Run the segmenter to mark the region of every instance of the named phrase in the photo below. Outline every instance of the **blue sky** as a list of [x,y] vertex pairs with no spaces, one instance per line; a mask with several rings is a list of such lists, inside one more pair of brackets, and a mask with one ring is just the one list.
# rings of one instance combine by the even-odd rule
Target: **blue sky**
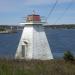
[[[19,22],[24,22],[24,17],[25,17],[30,14],[32,14],[32,11],[35,10],[36,14],[40,14],[42,17],[43,15],[45,19],[48,15],[51,9],[56,1],[56,0],[4,0],[0,0],[0,24],[4,24],[2,25],[7,24],[11,25],[9,24],[15,25],[21,23]],[[58,2],[54,10],[50,16],[49,16],[47,21],[49,25],[50,24],[75,24],[75,0],[57,0],[58,1]],[[68,6],[71,2],[71,5],[68,10],[65,10]],[[62,14],[65,13],[64,15]]]

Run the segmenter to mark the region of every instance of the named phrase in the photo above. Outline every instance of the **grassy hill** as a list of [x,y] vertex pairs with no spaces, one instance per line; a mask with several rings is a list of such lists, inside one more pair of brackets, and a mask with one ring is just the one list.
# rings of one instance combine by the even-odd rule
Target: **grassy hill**
[[30,60],[31,61],[27,60],[29,61],[25,60],[12,60],[0,59],[0,75],[75,75],[75,62],[71,63],[72,62],[66,62],[63,60],[54,60],[46,61]]

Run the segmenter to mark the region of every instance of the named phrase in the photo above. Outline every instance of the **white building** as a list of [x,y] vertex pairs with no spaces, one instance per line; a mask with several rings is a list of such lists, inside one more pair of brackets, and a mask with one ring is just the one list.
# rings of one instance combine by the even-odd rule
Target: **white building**
[[24,22],[25,26],[23,30],[21,38],[16,52],[15,58],[18,59],[33,59],[48,60],[53,59],[53,56],[50,48],[48,42],[45,32],[43,26],[44,22],[43,24],[41,21],[40,15],[32,14],[33,15],[29,15],[28,14],[27,19],[25,24]]

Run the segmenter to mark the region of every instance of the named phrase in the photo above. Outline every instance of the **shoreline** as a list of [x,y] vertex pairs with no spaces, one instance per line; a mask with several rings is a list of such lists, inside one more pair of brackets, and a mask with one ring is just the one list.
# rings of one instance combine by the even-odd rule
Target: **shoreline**
[[17,31],[12,30],[9,30],[5,31],[0,31],[0,34],[5,34],[12,33],[16,33]]

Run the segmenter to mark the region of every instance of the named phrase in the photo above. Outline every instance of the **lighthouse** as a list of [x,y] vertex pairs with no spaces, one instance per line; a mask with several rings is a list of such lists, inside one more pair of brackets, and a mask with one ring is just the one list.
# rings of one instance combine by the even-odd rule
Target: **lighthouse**
[[21,38],[19,42],[18,48],[17,48],[15,56],[16,59],[31,59],[44,60],[48,60],[53,59],[53,56],[50,48],[48,42],[44,29],[43,24],[45,23],[41,21],[41,19],[40,15],[38,15],[34,13],[35,14],[28,15],[26,18],[26,22],[22,24],[24,24],[24,27]]

